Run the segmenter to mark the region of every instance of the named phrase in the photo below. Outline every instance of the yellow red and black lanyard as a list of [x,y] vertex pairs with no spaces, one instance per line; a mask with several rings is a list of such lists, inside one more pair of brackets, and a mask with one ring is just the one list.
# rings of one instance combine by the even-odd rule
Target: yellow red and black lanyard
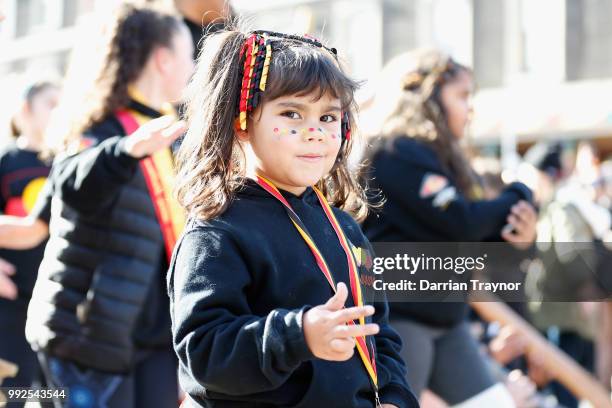
[[[299,217],[288,202],[270,180],[258,174],[257,179],[257,183],[269,193],[282,203],[288,215],[295,227],[310,249],[321,271],[332,288],[335,293],[336,286],[330,270],[323,256],[318,249],[312,237]],[[338,238],[339,242],[345,253],[348,265],[352,298],[355,306],[364,306],[361,288],[359,282],[358,269],[350,245],[329,204],[320,190],[313,186],[315,192],[329,222],[333,228]],[[376,364],[373,347],[369,349],[365,336],[360,336],[356,338],[356,347],[374,388],[376,399],[376,404],[380,405],[378,394],[378,384]],[[358,324],[364,325],[365,323],[365,317],[361,316]],[[353,321],[349,321],[349,325],[357,324]]]

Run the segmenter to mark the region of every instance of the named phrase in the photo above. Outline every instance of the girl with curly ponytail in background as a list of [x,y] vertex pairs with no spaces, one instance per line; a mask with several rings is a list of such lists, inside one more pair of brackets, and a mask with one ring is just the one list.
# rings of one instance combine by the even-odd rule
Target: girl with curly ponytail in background
[[174,175],[170,145],[184,130],[183,122],[175,120],[173,104],[178,102],[193,69],[193,47],[189,32],[179,17],[150,8],[122,5],[108,34],[104,61],[99,70],[93,93],[82,104],[86,114],[76,116],[59,149],[42,197],[33,209],[33,216],[48,227],[49,241],[38,275],[28,313],[26,336],[38,354],[49,386],[69,388],[69,398],[59,405],[69,407],[168,407],[177,405],[178,393],[175,356],[172,351],[168,300],[165,291],[165,273],[173,244],[183,225],[183,216],[171,196]]
[[[532,192],[522,183],[510,183],[495,199],[485,199],[481,182],[472,168],[462,142],[472,113],[470,101],[474,86],[472,71],[438,50],[429,49],[401,55],[392,60],[383,71],[384,84],[379,88],[370,113],[379,119],[365,158],[364,180],[377,194],[375,201],[382,201],[377,211],[372,211],[362,226],[371,242],[462,242],[505,241],[519,248],[530,245],[535,239],[536,214],[531,202]],[[440,300],[436,302],[396,302],[390,304],[390,322],[404,340],[402,355],[408,367],[408,381],[418,395],[427,387],[451,405],[472,406],[491,406],[491,400],[499,407],[514,406],[510,394],[492,375],[469,331],[467,320],[468,304],[460,300]]]

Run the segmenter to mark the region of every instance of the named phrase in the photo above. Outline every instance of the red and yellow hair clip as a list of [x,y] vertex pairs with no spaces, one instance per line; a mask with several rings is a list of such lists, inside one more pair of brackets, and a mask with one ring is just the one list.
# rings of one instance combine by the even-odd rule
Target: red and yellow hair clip
[[240,92],[239,111],[239,126],[241,130],[246,130],[248,113],[255,109],[259,101],[261,92],[265,91],[272,54],[272,49],[271,45],[264,35],[253,33],[247,37],[240,53],[240,59],[244,58],[242,83]]
[[[237,129],[246,130],[248,113],[253,111],[257,107],[262,94],[266,89],[273,52],[272,38],[293,41],[311,45],[328,51],[337,62],[337,52],[335,48],[329,48],[325,46],[317,39],[309,35],[303,36],[292,35],[269,31],[258,30],[247,36],[240,52],[240,59],[243,65],[242,79],[240,93]],[[341,120],[342,140],[346,141],[350,140],[350,129],[349,116],[347,112],[343,112]]]

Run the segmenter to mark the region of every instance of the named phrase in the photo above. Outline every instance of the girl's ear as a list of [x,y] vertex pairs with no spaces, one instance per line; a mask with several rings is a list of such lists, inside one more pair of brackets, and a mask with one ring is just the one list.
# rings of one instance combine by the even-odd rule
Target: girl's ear
[[236,130],[236,135],[240,142],[245,142],[249,141],[249,136],[247,131],[242,130],[238,130],[237,132]]
[[150,58],[152,59],[158,71],[165,73],[169,72],[171,65],[172,52],[169,48],[163,47],[158,47],[153,50]]
[[25,102],[23,102],[20,106],[18,110],[14,113],[13,120],[17,126],[21,129],[22,129],[23,125],[29,121],[31,110],[29,103]]
[[19,110],[19,114],[23,116],[30,115],[32,112],[31,104],[27,102],[24,102],[20,108]]
[[249,135],[247,130],[242,130],[240,127],[240,122],[238,118],[235,119],[234,126],[235,134],[239,141],[244,142],[248,141],[249,139]]

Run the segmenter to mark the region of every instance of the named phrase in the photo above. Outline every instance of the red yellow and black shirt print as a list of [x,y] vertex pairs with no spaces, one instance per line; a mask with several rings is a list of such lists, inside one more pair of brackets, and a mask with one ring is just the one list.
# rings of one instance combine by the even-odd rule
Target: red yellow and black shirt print
[[20,196],[13,196],[7,198],[3,214],[24,217],[30,213],[46,181],[47,177],[37,177],[27,182]]
[[3,214],[21,217],[25,217],[31,212],[46,181],[50,171],[50,167],[41,161],[36,152],[17,149],[13,149],[4,153],[0,158],[0,208]]

